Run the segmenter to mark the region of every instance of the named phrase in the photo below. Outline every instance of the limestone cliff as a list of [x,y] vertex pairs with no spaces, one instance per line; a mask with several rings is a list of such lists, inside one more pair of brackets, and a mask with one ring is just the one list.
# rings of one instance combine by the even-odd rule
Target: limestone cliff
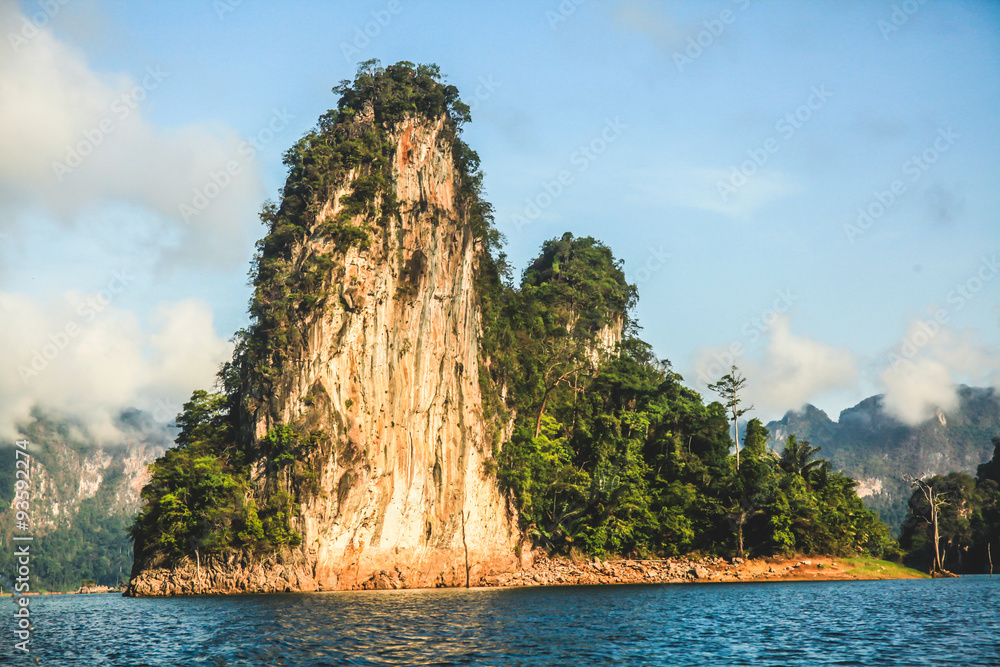
[[[340,286],[340,301],[308,327],[303,351],[254,420],[258,439],[276,423],[304,423],[327,432],[334,447],[319,462],[319,492],[307,499],[300,511],[303,546],[314,560],[317,585],[324,588],[354,588],[381,571],[397,571],[408,586],[464,585],[467,561],[471,579],[514,566],[515,525],[493,479],[483,469],[489,450],[479,382],[479,317],[475,281],[478,257],[472,230],[455,204],[455,168],[449,142],[443,135],[445,117],[432,121],[409,118],[389,133],[394,147],[393,178],[401,213],[376,230],[371,250],[350,249],[334,271],[333,283]],[[321,210],[320,220],[335,218],[345,191],[337,190]],[[254,474],[267,476],[263,465]]]
[[[240,446],[254,455],[248,476],[260,507],[284,493],[293,499],[290,524],[302,543],[269,556],[266,564],[245,553],[226,553],[170,564],[138,556],[130,591],[134,596],[213,591],[325,590],[383,587],[462,586],[519,567],[517,518],[489,470],[496,423],[484,413],[484,367],[480,284],[489,256],[476,226],[474,203],[462,195],[469,175],[457,161],[455,120],[448,114],[404,113],[387,121],[377,103],[368,102],[352,117],[342,109],[337,117],[341,143],[360,141],[377,147],[378,160],[339,161],[341,167],[297,214],[295,231],[278,251],[267,250],[283,224],[275,221],[258,262],[257,326],[233,366],[240,366]],[[285,425],[311,443],[284,457],[273,444],[275,430]],[[274,316],[274,285],[296,282],[292,317]],[[294,164],[282,203],[273,216],[291,216],[297,184]],[[287,276],[268,276],[270,253],[292,268]],[[300,276],[316,276],[304,296]],[[358,192],[373,182],[381,184],[361,200]]]

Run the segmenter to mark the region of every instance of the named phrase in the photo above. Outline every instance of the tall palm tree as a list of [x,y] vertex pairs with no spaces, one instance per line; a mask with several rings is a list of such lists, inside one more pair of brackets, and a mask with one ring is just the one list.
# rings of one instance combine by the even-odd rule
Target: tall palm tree
[[819,467],[823,464],[823,460],[810,460],[822,448],[811,446],[810,441],[806,440],[799,442],[794,435],[789,435],[779,462],[781,469],[790,474],[797,474],[804,477],[810,471]]

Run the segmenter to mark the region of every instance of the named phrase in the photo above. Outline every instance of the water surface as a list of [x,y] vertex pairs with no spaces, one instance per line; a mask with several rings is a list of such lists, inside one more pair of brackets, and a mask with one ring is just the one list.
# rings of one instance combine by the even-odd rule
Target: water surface
[[[31,657],[14,650],[8,638],[0,651],[0,662],[7,664],[150,666],[155,665],[633,665],[1000,665],[1000,577],[964,577],[960,579],[863,582],[813,582],[522,588],[518,589],[393,591],[126,600],[118,595],[46,596],[32,599],[35,632]],[[12,617],[5,613],[6,637],[12,638]]]

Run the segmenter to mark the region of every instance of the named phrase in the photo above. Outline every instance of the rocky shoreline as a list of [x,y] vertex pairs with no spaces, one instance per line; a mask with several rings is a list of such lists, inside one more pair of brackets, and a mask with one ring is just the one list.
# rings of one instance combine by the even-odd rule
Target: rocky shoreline
[[260,561],[244,557],[209,557],[198,563],[186,560],[172,567],[158,567],[146,569],[132,578],[124,595],[128,597],[164,597],[190,595],[202,595],[303,592],[316,591],[318,587],[312,575],[313,569],[300,558],[289,557],[272,557]]
[[661,560],[602,560],[596,558],[577,562],[567,559],[552,559],[542,556],[530,567],[517,572],[485,578],[482,585],[501,587],[552,585],[598,585],[621,584],[734,582],[768,581],[843,580],[897,578],[899,573],[879,565],[874,571],[856,572],[857,567],[830,557],[748,559],[711,557],[699,559],[682,558]]
[[[890,564],[817,556],[788,558],[726,559],[716,557],[660,559],[600,559],[574,560],[562,557],[550,557],[537,553],[518,571],[471,576],[469,580],[470,588],[487,588],[570,585],[662,584],[785,581],[859,580],[913,578],[926,575]],[[417,588],[397,571],[380,571],[363,580],[335,589],[319,586],[303,563],[259,563],[251,567],[234,567],[235,563],[216,562],[202,563],[197,571],[193,564],[185,564],[176,569],[161,569],[144,572],[141,578],[133,581],[126,595],[138,597],[159,596],[310,592],[326,590],[395,590]],[[439,582],[438,587],[463,587],[452,583]]]
[[91,584],[93,585],[83,585],[76,591],[71,593],[78,594],[100,594],[120,592],[124,592],[124,588],[116,586],[112,587],[103,585]]

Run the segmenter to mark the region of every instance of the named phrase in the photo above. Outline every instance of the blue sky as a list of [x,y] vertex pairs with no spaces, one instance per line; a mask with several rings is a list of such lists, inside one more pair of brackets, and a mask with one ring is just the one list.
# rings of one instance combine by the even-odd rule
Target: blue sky
[[[1000,9],[991,2],[671,2],[648,0],[476,3],[414,1],[342,2],[185,1],[166,4],[85,0],[12,2],[0,2],[0,296],[4,358],[0,365],[0,430],[8,430],[35,403],[82,416],[95,433],[111,436],[110,416],[122,405],[136,405],[170,416],[193,388],[209,384],[232,331],[246,324],[246,272],[261,226],[255,214],[283,183],[282,153],[337,101],[330,89],[368,58],[437,63],[475,109],[464,137],[483,159],[486,188],[514,265],[522,269],[543,241],[569,231],[607,242],[639,286],[641,335],[700,391],[733,358],[746,372],[757,416],[769,419],[809,401],[835,414],[878,391],[899,418],[912,422],[955,405],[954,384],[995,385],[1000,377],[1000,278],[995,260],[1000,247]],[[203,211],[185,220],[180,208],[205,191],[214,194]],[[88,153],[69,165],[75,147]]]

